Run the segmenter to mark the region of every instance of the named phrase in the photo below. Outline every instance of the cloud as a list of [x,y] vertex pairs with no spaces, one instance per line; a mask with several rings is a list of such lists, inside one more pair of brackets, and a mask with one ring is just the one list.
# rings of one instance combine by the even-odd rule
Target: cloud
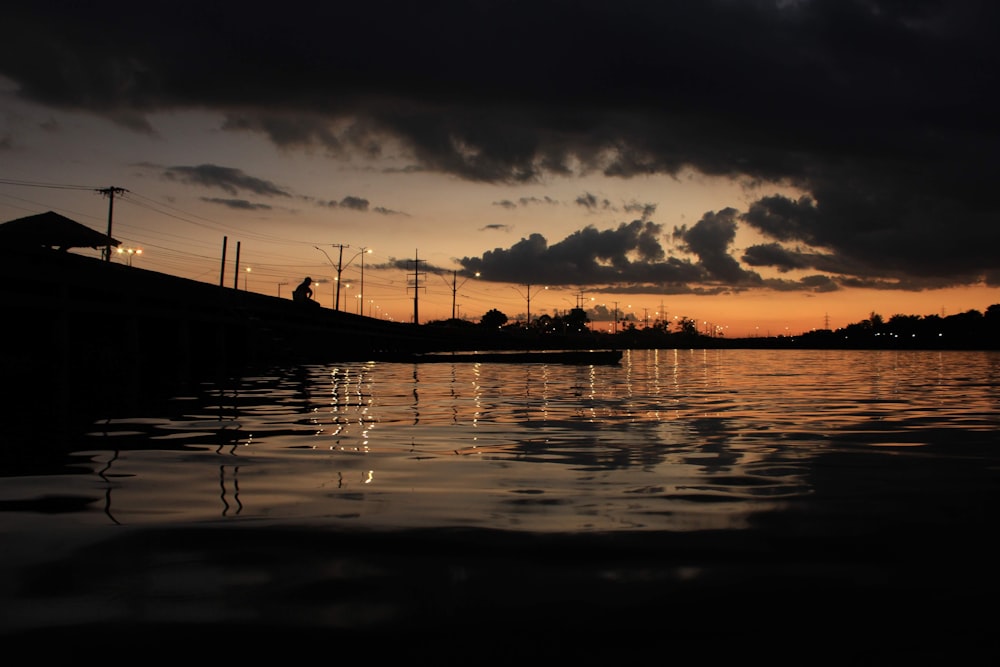
[[513,227],[509,225],[499,224],[488,224],[480,228],[481,231],[499,231],[508,232],[512,231]]
[[408,216],[407,213],[390,209],[381,206],[377,206],[372,208],[372,212],[382,215],[391,216],[401,215],[404,216]]
[[521,207],[525,207],[536,204],[551,205],[558,205],[558,201],[548,196],[543,197],[521,197],[516,202],[509,199],[493,202],[493,205],[512,210]]
[[731,207],[718,212],[708,212],[692,227],[681,234],[684,249],[698,256],[710,279],[732,284],[760,283],[758,274],[742,269],[734,258],[729,254],[728,249],[735,238],[737,223],[738,211]]
[[[321,149],[333,155],[385,156],[389,146],[402,147],[412,170],[436,171],[476,182],[527,183],[596,172],[622,178],[689,171],[752,182],[765,192],[743,215],[713,213],[679,235],[697,257],[698,275],[741,286],[755,277],[730,255],[732,225],[748,225],[768,239],[743,254],[750,266],[783,270],[824,265],[842,272],[843,282],[907,289],[929,284],[995,282],[1000,268],[1000,203],[995,194],[999,104],[994,98],[1000,67],[994,32],[1000,21],[1000,4],[973,0],[894,2],[863,0],[649,2],[581,0],[572,4],[532,0],[451,0],[409,7],[385,0],[348,4],[285,3],[280,12],[245,12],[236,4],[151,0],[139,14],[131,4],[111,0],[98,13],[85,3],[21,3],[4,11],[8,31],[0,45],[0,74],[17,84],[20,96],[55,109],[92,112],[143,134],[154,134],[153,113],[190,109],[218,111],[225,131],[260,134],[282,149]],[[168,173],[182,181],[264,196],[288,196],[282,187],[194,167]],[[532,235],[519,244],[478,258],[516,260],[553,252],[543,237]],[[613,210],[612,202],[587,192],[575,201],[589,211]],[[596,258],[582,267],[594,275],[615,272]],[[806,196],[795,200],[776,194],[778,186],[795,188]],[[641,213],[627,205],[626,212],[648,222],[655,212]]]
[[360,211],[367,211],[369,208],[370,202],[366,199],[354,196],[346,196],[339,203],[339,207]]
[[241,199],[202,198],[203,201],[210,203],[220,204],[229,208],[240,210],[272,210],[271,206],[263,204],[254,203]]
[[665,286],[705,280],[711,277],[704,267],[677,258],[667,257],[661,243],[662,227],[654,222],[636,220],[629,223],[620,223],[617,228],[602,230],[589,226],[550,245],[545,237],[536,233],[522,239],[508,248],[497,248],[478,257],[465,257],[458,260],[467,275],[478,272],[485,281],[557,285],[612,285],[624,283],[638,290],[643,285],[655,286],[661,291]]
[[653,203],[646,203],[632,202],[624,205],[624,211],[627,213],[639,213],[642,220],[649,220],[656,211],[657,205]]
[[269,181],[249,176],[239,169],[209,164],[204,164],[197,166],[176,166],[167,168],[162,172],[165,178],[188,184],[219,188],[226,192],[234,195],[241,191],[247,191],[258,195],[272,197],[291,197],[290,193]]
[[407,213],[391,209],[381,206],[372,206],[370,201],[366,198],[349,195],[342,198],[338,201],[332,200],[316,200],[318,205],[331,208],[342,208],[364,213],[370,212],[381,215],[390,216],[397,216],[395,215],[407,216]]
[[605,198],[600,198],[593,194],[588,192],[581,195],[576,198],[575,203],[582,207],[592,211],[609,210],[613,210],[613,206],[609,200]]

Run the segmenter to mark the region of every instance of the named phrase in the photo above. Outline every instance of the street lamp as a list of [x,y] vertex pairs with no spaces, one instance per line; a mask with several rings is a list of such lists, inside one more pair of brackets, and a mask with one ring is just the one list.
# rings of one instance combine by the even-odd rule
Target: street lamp
[[141,248],[128,248],[124,249],[119,247],[116,252],[120,255],[127,255],[126,261],[128,266],[132,266],[133,256],[137,255],[141,255],[143,251]]
[[358,296],[359,302],[359,315],[363,315],[362,309],[364,286],[364,254],[370,254],[373,249],[366,247],[361,247],[359,254],[361,255],[360,266],[360,283]]
[[[474,275],[466,277],[460,284],[456,284],[457,278],[457,270],[453,270],[453,279],[451,284],[452,294],[452,315],[451,319],[454,320],[457,318],[457,307],[456,300],[457,290],[461,288],[467,281],[473,277],[480,277],[480,272],[476,272]],[[444,277],[439,274],[438,275],[444,280]]]
[[248,291],[248,276],[251,271],[251,267],[246,267],[245,270],[244,291]]
[[[335,269],[337,274],[335,279],[337,284],[335,291],[334,309],[339,311],[339,302],[340,286],[342,271],[350,265],[352,261],[360,255],[371,252],[371,248],[363,248],[350,259],[346,264],[342,263],[343,249],[351,246],[346,246],[342,244],[336,244],[332,247],[338,247],[340,252],[338,263],[334,265],[328,254],[322,249],[315,245],[314,248],[323,252],[331,266]],[[362,260],[362,288],[363,286],[363,258]]]
[[[339,288],[339,271],[330,258],[326,251],[316,246],[313,247],[323,253],[331,267],[337,270],[337,276],[335,279]],[[336,290],[334,290],[335,294],[334,299],[332,306],[336,310],[338,305],[337,300],[339,296],[339,292]],[[343,246],[340,246],[341,250],[341,258],[342,256],[342,250]]]
[[[526,297],[527,303],[527,324],[530,328],[531,323],[530,314],[531,288],[531,284],[526,284],[526,293],[522,293],[515,287],[511,286],[511,288],[516,290],[520,294]],[[548,290],[549,286],[539,287],[539,291]]]

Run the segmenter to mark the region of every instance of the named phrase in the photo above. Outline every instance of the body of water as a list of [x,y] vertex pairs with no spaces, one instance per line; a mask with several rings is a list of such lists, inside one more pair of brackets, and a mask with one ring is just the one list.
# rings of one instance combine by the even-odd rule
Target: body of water
[[150,632],[374,632],[418,628],[426,638],[449,626],[463,635],[501,623],[531,627],[548,647],[562,628],[594,627],[689,636],[766,627],[825,628],[837,605],[849,605],[852,632],[872,632],[891,621],[917,631],[932,627],[981,638],[988,618],[967,611],[999,592],[993,544],[1000,499],[1000,352],[779,350],[629,350],[619,365],[343,363],[280,369],[201,388],[149,412],[99,421],[46,469],[14,469],[0,477],[0,529],[4,542],[0,616],[5,630],[18,637],[119,628],[146,638]]

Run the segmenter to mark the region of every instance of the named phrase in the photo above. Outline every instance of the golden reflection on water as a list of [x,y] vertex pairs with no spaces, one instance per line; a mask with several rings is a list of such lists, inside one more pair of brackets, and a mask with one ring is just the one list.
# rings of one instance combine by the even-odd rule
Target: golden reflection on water
[[821,485],[835,460],[858,456],[889,471],[883,456],[906,457],[908,466],[991,442],[997,430],[997,353],[720,350],[631,350],[617,366],[472,363],[396,364],[365,362],[306,367],[241,380],[238,387],[210,388],[196,401],[184,401],[181,413],[104,422],[95,430],[90,455],[93,475],[37,481],[74,487],[82,495],[101,487],[105,495],[103,519],[128,524],[222,520],[286,522],[367,527],[472,526],[532,531],[740,530],[758,517],[826,498]]

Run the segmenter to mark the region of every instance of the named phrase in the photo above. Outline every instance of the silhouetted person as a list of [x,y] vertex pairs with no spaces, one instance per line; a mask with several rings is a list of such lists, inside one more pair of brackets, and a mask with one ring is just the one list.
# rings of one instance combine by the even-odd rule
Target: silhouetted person
[[297,303],[302,303],[314,305],[318,305],[318,302],[313,300],[313,291],[311,287],[312,280],[311,277],[306,277],[295,289],[293,293],[293,301]]

